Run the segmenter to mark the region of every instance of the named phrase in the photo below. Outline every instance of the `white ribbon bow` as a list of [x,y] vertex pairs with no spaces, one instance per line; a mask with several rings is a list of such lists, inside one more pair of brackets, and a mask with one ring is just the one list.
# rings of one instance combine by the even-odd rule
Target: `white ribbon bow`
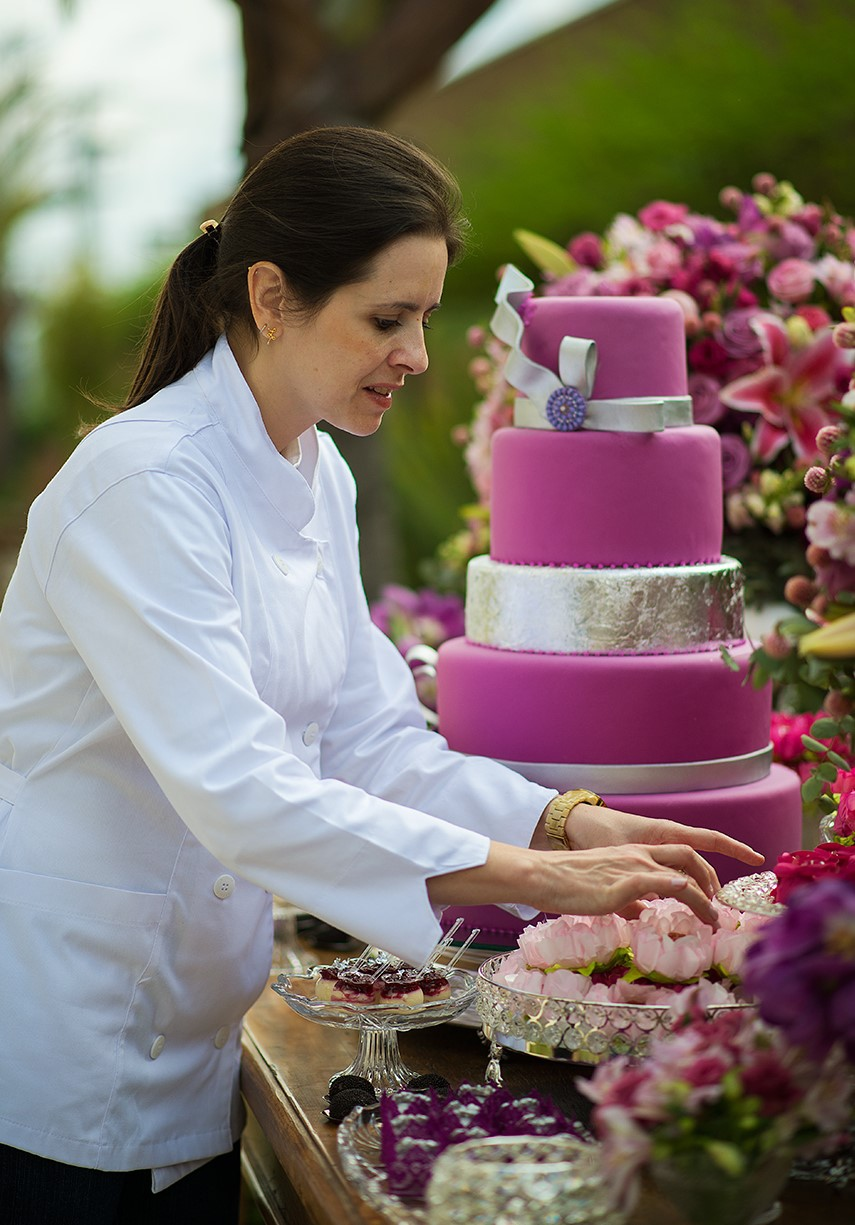
[[691,400],[689,396],[638,397],[591,400],[597,364],[597,346],[593,340],[570,336],[563,337],[559,349],[559,375],[523,354],[520,347],[525,324],[519,309],[534,288],[534,283],[513,265],[507,265],[495,298],[497,305],[491,323],[491,331],[511,348],[504,371],[507,381],[526,396],[515,401],[514,424],[522,427],[565,430],[587,429],[600,431],[657,432],[669,427],[692,425]]

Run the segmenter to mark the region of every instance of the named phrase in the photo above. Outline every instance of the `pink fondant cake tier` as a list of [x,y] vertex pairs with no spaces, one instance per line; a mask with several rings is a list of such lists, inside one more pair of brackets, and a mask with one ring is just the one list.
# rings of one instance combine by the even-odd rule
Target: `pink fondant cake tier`
[[521,345],[522,352],[532,360],[556,372],[559,367],[559,347],[564,336],[574,336],[595,341],[597,346],[597,365],[591,398],[599,399],[656,396],[683,396],[687,394],[687,373],[684,314],[678,304],[669,298],[583,297],[556,297],[530,298],[526,306],[527,322]]
[[720,435],[709,426],[686,426],[653,433],[620,433],[583,430],[572,432],[506,427],[494,433],[492,445],[491,554],[496,561],[527,564],[618,567],[680,565],[717,561],[720,555],[723,525]]
[[740,671],[731,671],[717,652],[640,656],[553,655],[498,650],[455,638],[440,646],[437,667],[439,729],[455,750],[515,762],[618,764],[689,762],[736,757],[762,750],[770,743],[770,688],[756,689],[745,679],[751,650],[747,644],[736,645],[730,652]]
[[[610,807],[651,817],[666,818],[697,827],[717,829],[752,846],[766,856],[766,866],[771,869],[783,852],[800,846],[802,839],[802,810],[799,777],[786,767],[775,764],[767,778],[742,786],[687,793],[604,796]],[[459,916],[464,922],[454,938],[462,942],[474,927],[481,929],[476,944],[485,948],[513,947],[525,923],[498,907],[447,908],[441,922],[446,930]],[[722,884],[756,870],[728,857],[708,855]]]

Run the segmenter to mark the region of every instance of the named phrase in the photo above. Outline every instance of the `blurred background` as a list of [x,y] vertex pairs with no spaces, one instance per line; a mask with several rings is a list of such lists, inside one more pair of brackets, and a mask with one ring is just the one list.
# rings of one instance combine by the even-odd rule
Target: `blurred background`
[[513,234],[522,227],[563,245],[581,231],[602,232],[618,213],[634,214],[651,200],[685,201],[694,212],[720,212],[720,191],[729,184],[748,192],[759,171],[790,181],[806,199],[855,212],[851,151],[855,134],[855,6],[851,0],[455,0],[145,0],[131,6],[103,0],[27,0],[0,12],[0,558],[7,575],[23,530],[28,505],[73,448],[79,423],[99,417],[90,397],[111,404],[124,395],[145,321],[166,267],[208,216],[219,216],[239,176],[275,142],[303,128],[331,122],[366,122],[410,137],[449,165],[461,182],[473,228],[472,250],[448,278],[443,308],[431,325],[431,370],[408,387],[374,439],[340,442],[357,476],[366,587],[371,598],[389,581],[417,585],[425,562],[460,525],[460,508],[475,499],[460,444],[477,399],[467,332],[490,319],[497,269],[510,260],[537,276]]

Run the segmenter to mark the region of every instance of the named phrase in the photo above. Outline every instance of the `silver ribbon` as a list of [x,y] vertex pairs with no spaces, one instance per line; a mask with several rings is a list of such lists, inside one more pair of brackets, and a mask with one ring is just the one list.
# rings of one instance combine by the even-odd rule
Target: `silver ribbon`
[[763,749],[735,757],[687,762],[623,765],[518,762],[505,760],[501,762],[533,782],[552,787],[562,792],[582,787],[607,795],[687,792],[739,786],[762,780],[769,774],[773,758],[772,749],[771,744]]
[[[505,368],[505,379],[526,397],[515,400],[514,425],[523,427],[547,429],[561,428],[629,432],[658,432],[666,428],[692,425],[692,405],[690,396],[639,397],[591,400],[597,364],[597,346],[593,340],[570,336],[563,337],[559,349],[559,375],[523,354],[520,347],[524,331],[524,323],[519,309],[534,289],[534,283],[514,266],[508,264],[496,293],[496,308],[491,321],[491,331],[511,349]],[[550,398],[573,388],[588,402],[580,424],[568,424],[558,427],[548,417]]]

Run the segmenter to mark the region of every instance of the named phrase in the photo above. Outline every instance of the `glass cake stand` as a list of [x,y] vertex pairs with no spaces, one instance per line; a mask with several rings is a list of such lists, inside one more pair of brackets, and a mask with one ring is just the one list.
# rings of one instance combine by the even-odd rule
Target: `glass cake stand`
[[773,871],[766,871],[738,878],[724,885],[718,892],[715,900],[741,912],[767,916],[775,916],[785,910],[785,905],[772,900],[772,894],[777,884],[777,877]]
[[[502,954],[483,963],[478,972],[476,1007],[481,1019],[484,1033],[491,1043],[486,1078],[492,1084],[501,1084],[500,1057],[504,1048],[547,1059],[591,1066],[617,1055],[644,1056],[651,1041],[670,1032],[674,1017],[668,1005],[627,1004],[564,999],[511,989],[493,979],[506,955]],[[756,1007],[751,1001],[735,1001],[731,1004],[714,1005],[706,1011],[713,1015]]]
[[349,1066],[334,1074],[330,1081],[344,1074],[365,1077],[377,1091],[401,1089],[416,1073],[403,1064],[399,1050],[398,1032],[429,1027],[454,1019],[472,1005],[477,990],[475,979],[468,972],[457,969],[449,971],[440,965],[432,967],[447,975],[451,991],[449,998],[429,1002],[413,1007],[389,1005],[361,1005],[321,1000],[314,996],[315,978],[311,973],[296,975],[280,974],[270,987],[298,1014],[310,1020],[333,1027],[357,1030],[358,1046],[356,1056]]

